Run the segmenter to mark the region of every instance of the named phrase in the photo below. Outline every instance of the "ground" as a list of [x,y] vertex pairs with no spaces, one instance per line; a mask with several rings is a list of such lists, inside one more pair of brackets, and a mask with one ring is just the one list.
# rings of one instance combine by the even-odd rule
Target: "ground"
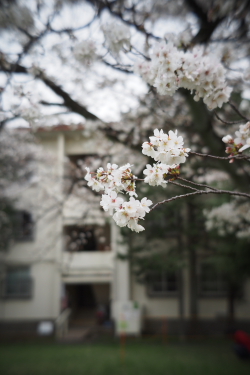
[[0,374],[5,375],[100,375],[250,375],[250,361],[242,361],[235,357],[231,343],[219,340],[201,341],[202,340],[183,343],[147,339],[145,340],[128,340],[122,348],[117,340],[99,343],[70,345],[50,343],[8,343],[0,345]]

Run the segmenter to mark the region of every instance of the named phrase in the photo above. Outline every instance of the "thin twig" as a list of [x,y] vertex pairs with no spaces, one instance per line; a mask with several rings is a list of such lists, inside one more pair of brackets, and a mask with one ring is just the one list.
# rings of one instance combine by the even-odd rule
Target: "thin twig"
[[137,53],[138,54],[145,58],[145,60],[149,61],[152,59],[141,52],[135,47],[133,45],[133,48]]
[[250,121],[249,119],[242,114],[234,104],[230,101],[228,102],[232,109],[243,119],[247,121]]
[[215,117],[220,121],[225,124],[231,125],[233,124],[237,124],[242,122],[242,120],[234,121],[229,121],[231,122],[223,120],[222,120],[216,112],[214,110]]
[[203,187],[213,190],[217,191],[216,190],[218,189],[208,186],[210,185],[196,183],[192,181],[190,181],[182,177],[178,177],[178,179],[194,185],[196,186]]
[[51,32],[59,34],[64,33],[71,33],[79,31],[84,29],[90,26],[94,21],[95,19],[96,21],[97,15],[94,15],[94,16],[90,22],[82,26],[74,28],[67,28],[59,30],[58,30],[51,28],[50,29]]
[[179,186],[190,189],[196,191],[201,191],[197,189],[183,184],[178,183],[174,181],[168,180],[169,183]]
[[156,208],[158,206],[165,203],[169,203],[170,202],[178,199],[185,198],[196,195],[209,194],[227,194],[235,196],[240,196],[245,197],[250,199],[250,194],[238,192],[233,192],[225,190],[214,190],[206,191],[202,190],[204,191],[197,191],[190,193],[185,194],[176,196],[162,201],[157,203],[151,208],[150,212]]
[[102,62],[106,65],[113,68],[113,69],[126,73],[132,74],[133,72],[133,70],[128,70],[124,68],[120,65],[120,66],[116,64],[112,64],[103,59],[102,58]]
[[225,157],[221,157],[208,154],[204,154],[191,151],[190,150],[189,154],[198,156],[203,157],[207,157],[215,159],[226,160],[234,159],[239,160],[249,160],[250,158],[250,156],[242,155],[237,155]]
[[217,159],[227,160],[231,157],[221,157],[208,154],[199,153],[192,151],[190,151],[189,154],[198,156],[203,157],[207,157],[215,159]]

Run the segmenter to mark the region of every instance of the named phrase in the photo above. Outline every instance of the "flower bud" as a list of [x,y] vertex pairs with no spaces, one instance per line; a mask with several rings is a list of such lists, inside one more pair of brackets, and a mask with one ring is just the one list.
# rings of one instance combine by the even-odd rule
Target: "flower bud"
[[232,144],[233,143],[233,139],[231,135],[227,135],[223,137],[222,140],[224,143],[229,144],[229,143]]

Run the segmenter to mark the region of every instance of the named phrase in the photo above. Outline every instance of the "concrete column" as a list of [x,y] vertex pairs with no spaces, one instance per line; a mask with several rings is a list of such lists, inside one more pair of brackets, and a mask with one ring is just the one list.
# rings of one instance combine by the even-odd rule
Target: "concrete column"
[[[56,242],[56,263],[55,267],[56,267],[54,274],[53,293],[54,297],[53,312],[57,317],[60,312],[61,292],[61,269],[63,253],[63,205],[62,203],[58,216],[57,223],[58,239]],[[59,187],[58,191],[60,196],[59,199],[64,199],[63,196],[64,169],[65,147],[65,141],[64,134],[59,133],[57,139],[57,171]]]
[[127,301],[131,298],[130,293],[130,279],[129,266],[129,262],[125,260],[119,260],[117,257],[118,253],[123,254],[127,254],[127,248],[126,244],[123,244],[123,239],[120,234],[119,229],[115,223],[111,223],[111,236],[112,250],[114,254],[114,268],[113,281],[111,287],[112,309],[112,316],[115,317],[115,306],[117,301]]
[[58,169],[58,176],[62,178],[63,178],[64,170],[64,164],[65,148],[65,144],[64,135],[61,133],[58,134],[57,143],[57,151]]

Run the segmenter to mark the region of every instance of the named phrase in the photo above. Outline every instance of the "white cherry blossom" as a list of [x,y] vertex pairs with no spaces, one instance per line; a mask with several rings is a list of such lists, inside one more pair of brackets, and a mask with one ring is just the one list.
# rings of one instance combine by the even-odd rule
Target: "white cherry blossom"
[[130,48],[130,40],[131,36],[129,27],[122,23],[117,21],[115,22],[103,25],[102,28],[105,38],[107,46],[110,49],[111,53],[117,57],[122,49],[126,48]]
[[151,55],[151,61],[140,62],[135,65],[135,72],[141,75],[146,82],[155,87],[160,95],[172,95],[181,87],[188,89],[195,92],[194,99],[198,101],[201,97],[210,110],[219,107],[228,101],[232,90],[226,83],[226,71],[218,59],[212,55],[208,56],[203,54],[203,49],[195,47],[192,51],[184,52],[180,50],[169,40],[167,44],[162,42],[156,44]]
[[222,138],[222,141],[231,146],[226,148],[226,152],[232,155],[236,155],[240,152],[242,152],[248,148],[250,147],[250,121],[245,124],[239,126],[239,131],[238,129],[235,133],[235,137],[234,139],[231,135],[227,135]]
[[143,209],[144,209],[146,213],[150,212],[150,210],[149,206],[151,206],[153,204],[151,200],[148,200],[145,196],[141,201],[141,205]]
[[122,205],[124,201],[122,198],[118,197],[116,192],[115,191],[111,191],[110,194],[106,194],[102,195],[102,199],[100,203],[104,210],[109,212],[112,216],[113,213],[113,210],[118,208]]
[[144,142],[142,146],[142,153],[148,156],[151,156],[155,161],[160,162],[164,164],[170,165],[184,163],[188,154],[191,150],[188,148],[183,148],[184,141],[182,136],[178,136],[177,130],[174,132],[170,130],[168,134],[164,133],[163,130],[154,129],[154,136],[149,137],[151,142]]
[[128,227],[133,231],[137,232],[138,233],[146,229],[143,226],[139,225],[137,220],[133,218],[131,218],[128,223]]
[[76,59],[77,60],[82,64],[85,66],[89,66],[97,59],[96,48],[94,41],[90,40],[84,40],[79,43],[75,45],[73,52],[74,55]]
[[149,164],[147,164],[147,170],[146,168],[143,172],[146,176],[147,177],[143,180],[151,186],[159,186],[166,187],[167,181],[164,180],[164,174],[167,172],[161,168],[161,164],[155,164],[152,166]]

